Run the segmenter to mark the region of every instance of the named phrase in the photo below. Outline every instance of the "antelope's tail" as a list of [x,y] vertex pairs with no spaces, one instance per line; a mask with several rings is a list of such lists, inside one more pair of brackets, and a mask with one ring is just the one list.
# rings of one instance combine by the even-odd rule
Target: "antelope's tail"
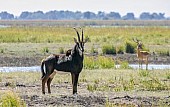
[[43,79],[45,75],[44,68],[45,62],[46,61],[42,60],[41,65],[41,71],[42,75],[41,79]]

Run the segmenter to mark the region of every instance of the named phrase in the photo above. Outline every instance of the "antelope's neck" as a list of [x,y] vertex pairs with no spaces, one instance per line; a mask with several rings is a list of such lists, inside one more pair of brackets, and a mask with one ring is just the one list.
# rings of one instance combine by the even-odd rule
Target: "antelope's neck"
[[142,55],[140,51],[141,51],[141,49],[137,49],[137,53],[138,57]]

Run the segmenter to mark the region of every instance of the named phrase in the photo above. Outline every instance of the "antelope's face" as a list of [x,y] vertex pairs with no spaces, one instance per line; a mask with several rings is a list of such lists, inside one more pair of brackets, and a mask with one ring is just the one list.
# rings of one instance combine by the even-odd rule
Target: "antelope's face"
[[137,49],[142,49],[142,43],[137,43]]
[[85,42],[78,42],[77,45],[79,51],[84,52],[84,46]]
[[141,46],[143,46],[142,42],[137,39],[133,39],[134,42],[137,43],[137,49],[143,49],[143,47]]
[[77,42],[77,41],[74,37],[74,40],[76,44],[76,49],[79,53],[81,57],[82,56],[84,51],[84,46],[86,42],[80,41],[82,42]]

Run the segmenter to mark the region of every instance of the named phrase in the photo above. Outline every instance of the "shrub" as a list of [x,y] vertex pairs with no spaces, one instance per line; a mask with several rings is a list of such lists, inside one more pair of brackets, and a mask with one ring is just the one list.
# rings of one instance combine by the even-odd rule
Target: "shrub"
[[0,100],[0,104],[2,104],[0,106],[3,107],[26,107],[25,103],[22,101],[21,101],[20,97],[19,97],[15,94],[12,92],[5,92],[2,96]]
[[116,48],[114,46],[110,45],[104,45],[102,48],[103,55],[104,54],[116,54]]
[[114,68],[115,66],[115,62],[111,59],[113,58],[108,57],[100,56],[98,58],[98,64],[100,68],[109,68],[107,69],[111,68]]
[[169,50],[159,50],[158,53],[160,56],[170,56],[170,54]]
[[0,49],[0,53],[4,53],[4,49]]
[[87,69],[97,69],[101,68],[105,69],[108,68],[106,69],[113,68],[115,67],[115,62],[111,59],[113,58],[108,57],[100,56],[98,57],[85,57],[84,64],[84,68]]
[[124,61],[120,64],[120,68],[123,69],[127,69],[132,68],[128,65],[130,64],[126,61]]
[[123,46],[119,46],[117,49],[117,53],[120,54],[124,54],[124,47]]
[[125,49],[126,53],[135,53],[135,45],[134,44],[130,42],[126,42]]
[[85,57],[84,62],[84,69],[98,69],[99,67],[99,65],[98,65],[96,60],[98,60],[93,57]]

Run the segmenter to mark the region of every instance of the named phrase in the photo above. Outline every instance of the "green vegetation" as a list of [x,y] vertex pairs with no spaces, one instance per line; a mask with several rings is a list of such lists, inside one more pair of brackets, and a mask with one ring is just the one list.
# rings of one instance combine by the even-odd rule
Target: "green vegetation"
[[170,72],[167,72],[166,74],[166,78],[169,79],[170,79]]
[[102,48],[103,55],[104,54],[116,54],[116,48],[114,46],[110,45],[104,45]]
[[121,46],[117,47],[117,54],[124,54],[125,50],[124,46]]
[[[84,32],[85,37],[89,37],[88,47],[85,47],[87,52],[94,53],[114,54],[116,53],[121,54],[125,52],[128,53],[134,53],[136,48],[136,44],[131,39],[136,38],[142,41],[142,42],[151,53],[154,52],[163,55],[169,56],[170,48],[169,49],[170,39],[170,28],[168,27],[87,27],[83,29],[85,33]],[[20,27],[14,26],[16,27],[12,27],[2,28],[0,30],[0,43],[40,43],[44,44],[48,43],[50,44],[54,43],[63,47],[63,44],[67,44],[65,48],[70,48],[70,43],[73,44],[73,38],[77,36],[75,32],[72,28],[68,27],[50,27],[46,26],[40,27],[33,26],[29,27],[30,26],[24,26]],[[0,47],[2,53],[6,52],[6,48],[5,50],[4,47]],[[94,47],[92,48],[87,48],[89,47]],[[51,48],[50,51],[51,53]]]
[[115,63],[111,57],[97,56],[99,57],[85,57],[84,64],[84,69],[106,69],[115,68]]
[[43,53],[49,53],[49,48],[47,47],[45,47],[42,49]]
[[139,72],[139,76],[142,77],[148,77],[149,75],[149,71],[145,70],[140,70]]
[[163,50],[161,49],[157,51],[157,54],[161,56],[170,56],[170,51],[168,50]]
[[[89,35],[91,43],[92,42],[95,43],[96,41],[101,43],[102,42],[107,42],[107,44],[122,44],[127,40],[133,41],[132,40],[132,38],[135,37],[142,41],[144,44],[148,45],[152,44],[154,45],[158,45],[169,44],[170,28],[166,27],[106,27],[92,28],[88,27],[84,29],[85,31],[85,36]],[[0,41],[1,43],[16,42],[16,43],[20,42],[45,43],[53,43],[53,42],[57,43],[66,42],[70,42],[70,40],[72,40],[75,35],[75,33],[73,29],[72,28],[64,27],[10,27],[6,28],[0,29],[1,34],[0,35],[1,39]],[[133,31],[133,35],[132,33]]]
[[124,61],[120,63],[120,69],[130,69],[132,67],[130,67],[128,62],[126,61]]
[[0,53],[4,53],[4,49],[0,49]]
[[26,105],[20,98],[20,97],[13,92],[9,91],[7,91],[3,93],[0,93],[0,106],[3,107],[26,107]]
[[126,47],[125,45],[126,50],[125,48],[126,53],[135,53],[135,47],[134,43],[128,42],[126,42]]

